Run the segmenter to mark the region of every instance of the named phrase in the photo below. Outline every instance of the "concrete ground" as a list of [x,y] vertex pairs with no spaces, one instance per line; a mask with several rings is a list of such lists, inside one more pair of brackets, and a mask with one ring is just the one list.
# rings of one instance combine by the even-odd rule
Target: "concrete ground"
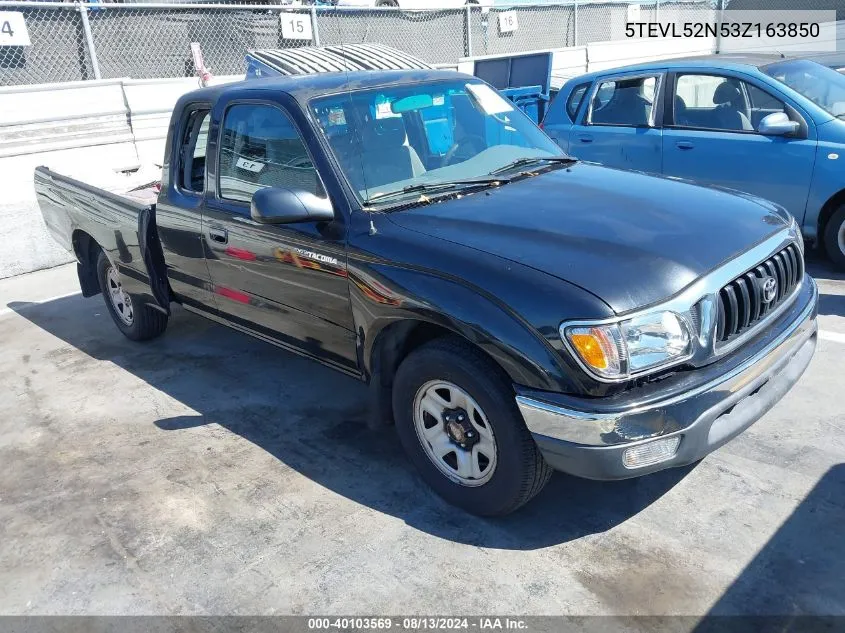
[[0,614],[377,614],[430,613],[606,614],[803,613],[845,615],[845,405],[845,277],[816,262],[809,267],[821,282],[821,337],[816,357],[798,386],[769,414],[738,438],[696,466],[617,483],[596,483],[556,474],[543,493],[521,512],[500,520],[481,520],[450,508],[426,488],[405,459],[393,430],[372,431],[366,425],[364,387],[327,369],[178,310],[165,336],[146,345],[129,342],[113,326],[100,297],[81,299],[73,268],[67,266],[0,281]]

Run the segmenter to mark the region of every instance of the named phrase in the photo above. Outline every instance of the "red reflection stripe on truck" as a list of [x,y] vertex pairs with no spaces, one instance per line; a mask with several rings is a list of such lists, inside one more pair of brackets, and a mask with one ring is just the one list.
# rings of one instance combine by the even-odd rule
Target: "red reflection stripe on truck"
[[231,246],[226,248],[225,253],[230,256],[239,259],[247,261],[253,261],[257,258],[256,254],[250,251],[243,249],[232,247]]
[[249,295],[226,287],[215,287],[215,293],[219,295],[230,299],[236,301],[247,304],[250,302]]

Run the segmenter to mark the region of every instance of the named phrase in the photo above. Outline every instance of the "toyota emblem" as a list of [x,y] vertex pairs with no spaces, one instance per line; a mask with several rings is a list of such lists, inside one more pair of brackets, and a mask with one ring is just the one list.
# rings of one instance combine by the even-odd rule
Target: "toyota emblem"
[[778,288],[776,279],[772,277],[767,277],[762,284],[762,299],[764,303],[769,304],[776,298]]

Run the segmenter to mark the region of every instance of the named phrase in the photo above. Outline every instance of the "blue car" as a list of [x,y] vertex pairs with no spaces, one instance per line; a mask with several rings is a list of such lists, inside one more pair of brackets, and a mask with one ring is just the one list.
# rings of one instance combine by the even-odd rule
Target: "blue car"
[[541,125],[563,150],[577,158],[609,166],[652,173],[745,192],[781,204],[797,219],[807,241],[823,248],[833,262],[845,269],[845,74],[845,55],[839,54],[789,59],[774,55],[723,55],[659,61],[579,76],[566,83],[551,105]]

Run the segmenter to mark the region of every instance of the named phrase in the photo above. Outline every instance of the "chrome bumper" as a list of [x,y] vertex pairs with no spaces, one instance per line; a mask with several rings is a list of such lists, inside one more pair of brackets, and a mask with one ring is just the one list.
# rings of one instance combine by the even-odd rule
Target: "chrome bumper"
[[[609,479],[629,477],[697,461],[746,429],[776,404],[798,380],[809,363],[815,350],[817,326],[816,317],[818,291],[814,281],[808,276],[803,300],[792,314],[792,319],[781,332],[757,352],[710,380],[668,398],[653,400],[644,406],[631,401],[608,407],[597,399],[593,408],[569,407],[524,395],[517,396],[517,403],[525,422],[550,464],[557,469],[592,478]],[[674,458],[640,468],[630,469],[622,466],[622,452],[633,446],[675,436],[681,439]],[[590,401],[582,399],[578,403],[590,405]]]

